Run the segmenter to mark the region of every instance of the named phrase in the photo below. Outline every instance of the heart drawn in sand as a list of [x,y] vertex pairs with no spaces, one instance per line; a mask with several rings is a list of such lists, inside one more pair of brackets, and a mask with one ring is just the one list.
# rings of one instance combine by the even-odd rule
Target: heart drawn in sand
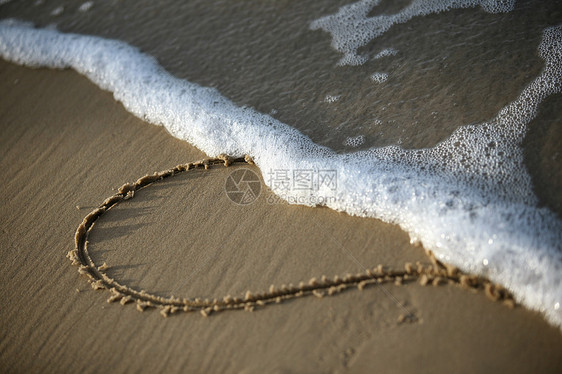
[[[458,268],[443,263],[436,259],[430,251],[426,251],[433,265],[425,266],[419,263],[414,264],[406,263],[403,270],[389,269],[383,265],[379,265],[362,273],[350,274],[343,276],[312,278],[307,282],[301,282],[296,286],[291,285],[276,287],[272,285],[266,292],[254,293],[248,290],[243,297],[235,297],[228,295],[220,299],[213,299],[162,297],[143,290],[139,291],[108,276],[106,270],[110,267],[105,263],[96,266],[88,251],[88,235],[97,219],[110,209],[122,202],[133,198],[136,191],[178,174],[194,170],[206,170],[217,165],[229,166],[233,164],[253,164],[251,157],[235,158],[225,155],[221,155],[216,158],[210,158],[191,163],[177,165],[173,168],[139,178],[136,182],[125,184],[119,188],[118,192],[105,200],[100,206],[89,213],[78,227],[75,234],[75,248],[66,255],[78,269],[79,273],[86,276],[95,290],[109,289],[111,295],[107,301],[111,303],[118,301],[123,305],[130,303],[136,303],[138,311],[143,311],[148,308],[160,308],[161,314],[165,317],[181,311],[186,312],[198,311],[205,317],[214,312],[243,309],[247,311],[273,304],[278,304],[285,300],[313,295],[320,298],[337,294],[347,289],[355,288],[361,290],[369,286],[390,283],[397,285],[418,281],[422,286],[429,285],[454,284],[474,290],[483,290],[490,299],[503,302],[511,308],[515,305],[512,295],[503,287],[483,278],[461,272]],[[417,320],[414,314],[399,317],[400,322]]]

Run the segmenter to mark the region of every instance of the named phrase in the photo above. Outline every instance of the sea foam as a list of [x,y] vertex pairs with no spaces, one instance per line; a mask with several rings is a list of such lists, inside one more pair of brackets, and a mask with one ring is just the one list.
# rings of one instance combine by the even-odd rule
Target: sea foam
[[323,17],[311,23],[311,30],[321,29],[328,32],[332,35],[332,47],[344,54],[338,65],[361,65],[368,61],[368,56],[358,54],[357,50],[368,43],[373,39],[389,30],[393,25],[406,22],[413,18],[460,8],[470,8],[479,6],[485,11],[491,13],[509,12],[513,9],[516,0],[459,0],[455,1],[441,0],[415,0],[397,14],[368,17],[369,12],[376,6],[380,4],[381,0],[362,0],[355,3],[341,7],[336,14]]
[[[549,209],[538,207],[529,175],[524,166],[521,145],[527,125],[536,115],[539,103],[548,96],[561,91],[562,69],[562,27],[547,28],[538,50],[545,63],[544,71],[524,89],[516,100],[503,108],[496,117],[485,123],[460,127],[448,139],[429,149],[405,150],[395,145],[340,155],[316,144],[295,129],[253,109],[238,107],[213,88],[205,88],[170,75],[152,58],[123,42],[96,37],[62,33],[48,29],[34,29],[32,25],[12,20],[2,20],[0,24],[0,54],[6,60],[31,67],[72,68],[84,75],[101,88],[112,92],[128,111],[151,123],[165,126],[171,134],[192,144],[211,156],[226,153],[238,156],[250,154],[263,172],[281,168],[289,170],[333,170],[337,176],[337,190],[322,186],[315,190],[284,190],[265,178],[271,189],[291,201],[323,201],[327,207],[354,215],[377,218],[400,225],[415,241],[434,251],[438,258],[468,271],[486,276],[510,289],[518,301],[532,309],[541,311],[552,324],[562,327],[562,223]],[[319,199],[332,194],[334,199]]]

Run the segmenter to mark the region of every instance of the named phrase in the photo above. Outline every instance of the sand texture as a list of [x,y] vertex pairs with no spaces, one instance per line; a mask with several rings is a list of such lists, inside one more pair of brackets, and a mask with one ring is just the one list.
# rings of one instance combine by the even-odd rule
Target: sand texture
[[[120,296],[112,303],[106,302],[113,294],[106,289],[95,290],[65,255],[75,248],[75,232],[85,217],[127,183],[133,183],[140,177],[206,157],[200,151],[127,113],[112,97],[72,71],[31,70],[0,61],[0,101],[2,201],[0,247],[0,371],[9,373],[82,372],[383,372],[555,372],[562,367],[562,336],[559,330],[548,325],[538,313],[488,300],[485,290],[472,291],[453,284],[420,286],[418,280],[397,285],[392,281],[360,287],[357,281],[333,297],[300,297],[262,307],[255,299],[252,307],[201,317],[201,308],[192,313],[173,313],[172,309],[145,308]],[[410,245],[408,236],[395,226],[372,219],[361,219],[329,210],[267,203],[271,193],[263,186],[258,200],[248,205],[235,205],[225,193],[225,180],[234,169],[244,167],[259,173],[253,165],[216,166],[178,174],[135,191],[134,198],[120,202],[98,218],[88,236],[88,255],[107,277],[136,290],[143,290],[158,298],[201,298],[200,303],[229,295],[240,300],[268,291],[270,286],[300,287],[298,282],[360,273],[379,264],[405,272],[404,263],[432,265],[423,248]]]

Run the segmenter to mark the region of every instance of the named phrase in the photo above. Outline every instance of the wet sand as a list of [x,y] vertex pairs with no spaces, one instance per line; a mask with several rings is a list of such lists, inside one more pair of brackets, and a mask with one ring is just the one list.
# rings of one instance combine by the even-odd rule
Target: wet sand
[[[548,325],[539,314],[520,307],[512,309],[486,298],[483,292],[473,293],[456,286],[385,285],[346,291],[331,297],[308,297],[254,310],[223,312],[204,319],[199,313],[177,314],[164,319],[156,309],[140,313],[133,305],[107,304],[108,290],[94,291],[65,256],[74,246],[74,232],[84,217],[125,182],[132,182],[143,175],[206,157],[200,151],[127,113],[111,96],[72,71],[30,70],[0,61],[1,174],[3,182],[0,247],[0,293],[4,304],[0,310],[0,366],[3,372],[133,372],[137,371],[278,372],[505,372],[555,372],[562,364],[560,331]],[[247,206],[236,205],[227,198],[223,185],[231,170],[220,167],[159,182],[107,213],[98,221],[89,239],[91,256],[99,263],[107,262],[109,275],[128,285],[164,296],[213,298],[229,294],[242,298],[246,290],[266,291],[270,284],[296,283],[317,277],[357,272],[380,263],[399,269],[406,262],[429,262],[422,248],[410,245],[407,235],[395,226],[372,219],[355,218],[329,210],[266,203],[269,192],[263,189],[257,201]],[[416,322],[399,322],[400,316],[411,312]]]

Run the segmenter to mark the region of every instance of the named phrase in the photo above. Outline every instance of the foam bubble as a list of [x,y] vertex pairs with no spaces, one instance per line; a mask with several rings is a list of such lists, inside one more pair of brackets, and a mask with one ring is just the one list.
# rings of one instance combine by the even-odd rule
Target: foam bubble
[[365,137],[362,135],[358,135],[360,136],[353,137],[349,137],[345,139],[344,145],[352,147],[358,147],[365,143]]
[[92,1],[88,1],[81,4],[81,5],[78,9],[78,11],[82,12],[86,12],[90,10],[94,4],[94,2]]
[[61,15],[64,11],[64,6],[59,6],[51,11],[50,15],[53,16],[57,16]]
[[334,103],[340,100],[341,96],[342,95],[327,95],[324,100],[324,102],[329,103]]
[[381,83],[385,82],[388,78],[388,73],[376,72],[371,75],[370,78],[373,82]]
[[0,22],[0,55],[7,60],[33,67],[72,68],[86,76],[101,88],[111,91],[128,111],[151,123],[165,126],[172,135],[190,142],[212,157],[224,152],[236,156],[250,154],[261,170],[291,169],[333,170],[337,176],[337,188],[334,192],[324,185],[315,191],[281,190],[273,184],[268,186],[291,201],[322,201],[309,197],[336,196],[324,202],[327,207],[354,215],[377,218],[400,225],[416,241],[433,250],[438,258],[470,272],[484,275],[510,289],[518,301],[530,308],[541,311],[552,324],[562,327],[562,311],[559,306],[562,300],[562,223],[549,209],[538,207],[529,176],[524,166],[520,145],[525,135],[527,124],[536,116],[538,105],[548,96],[562,91],[562,26],[546,29],[538,51],[546,64],[541,74],[524,89],[516,100],[503,108],[496,117],[485,123],[460,127],[445,141],[430,149],[405,150],[397,146],[370,149],[342,155],[314,143],[301,133],[269,116],[248,108],[238,107],[213,88],[207,88],[173,77],[158,65],[155,59],[122,42],[95,37],[61,33],[54,30],[38,30],[25,23],[6,20]]
[[393,48],[387,48],[382,50],[373,57],[374,60],[389,56],[394,56],[399,52]]

